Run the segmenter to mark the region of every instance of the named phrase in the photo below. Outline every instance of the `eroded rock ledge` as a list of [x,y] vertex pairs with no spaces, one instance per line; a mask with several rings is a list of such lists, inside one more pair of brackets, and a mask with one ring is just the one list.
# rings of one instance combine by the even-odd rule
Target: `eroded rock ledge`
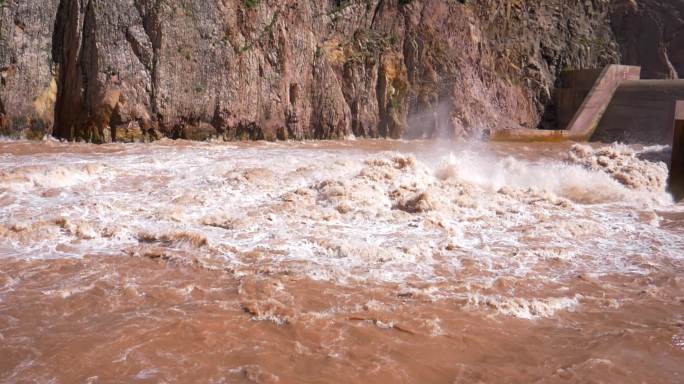
[[[684,72],[681,40],[674,36],[682,30],[680,13],[684,14],[684,0],[596,0],[582,1],[536,0],[509,1],[401,0],[135,0],[0,0],[0,134],[38,138],[48,133],[60,138],[97,142],[149,140],[162,137],[194,139],[284,139],[339,138],[351,135],[371,137],[422,137],[472,135],[494,126],[521,127],[553,126],[551,92],[561,69],[595,67],[624,60],[629,64],[646,64],[646,72],[654,77],[675,77]],[[636,33],[644,24],[648,34]]]

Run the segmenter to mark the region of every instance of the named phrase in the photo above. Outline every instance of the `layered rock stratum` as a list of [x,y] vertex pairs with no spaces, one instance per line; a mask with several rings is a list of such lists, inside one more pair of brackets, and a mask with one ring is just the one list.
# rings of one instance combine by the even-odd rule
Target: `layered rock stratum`
[[684,0],[459,0],[0,0],[0,133],[7,136],[42,137],[49,133],[59,138],[96,142],[152,140],[163,137],[194,139],[319,139],[355,136],[399,138],[476,135],[492,127],[553,127],[553,86],[563,69],[592,68],[614,63],[643,65],[645,78],[676,78],[684,72]]

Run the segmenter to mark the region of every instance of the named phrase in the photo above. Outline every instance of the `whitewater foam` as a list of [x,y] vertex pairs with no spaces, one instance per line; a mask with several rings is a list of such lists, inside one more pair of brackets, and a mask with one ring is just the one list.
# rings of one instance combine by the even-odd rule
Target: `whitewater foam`
[[[357,150],[350,146],[324,150],[319,144],[254,144],[244,145],[203,144],[178,146],[166,141],[146,146],[119,146],[103,166],[98,156],[44,154],[33,164],[24,164],[20,157],[3,157],[0,166],[0,199],[11,202],[0,209],[0,249],[10,250],[7,254],[24,258],[81,256],[88,253],[112,254],[123,253],[226,271],[245,277],[255,270],[271,273],[289,273],[342,284],[370,282],[407,285],[418,282],[452,282],[452,286],[437,288],[430,297],[458,297],[467,291],[476,296],[467,301],[474,307],[494,307],[498,313],[525,318],[548,317],[577,306],[577,298],[558,291],[557,299],[540,299],[531,294],[509,298],[479,292],[503,276],[543,284],[587,273],[642,272],[650,268],[642,256],[655,253],[669,257],[684,254],[684,244],[659,223],[656,209],[677,210],[665,190],[663,165],[641,159],[637,149],[618,146],[603,148],[573,146],[564,158],[545,157],[526,159],[470,149],[453,152],[446,150],[407,153]],[[244,307],[256,317],[281,322],[277,304],[262,301]]]

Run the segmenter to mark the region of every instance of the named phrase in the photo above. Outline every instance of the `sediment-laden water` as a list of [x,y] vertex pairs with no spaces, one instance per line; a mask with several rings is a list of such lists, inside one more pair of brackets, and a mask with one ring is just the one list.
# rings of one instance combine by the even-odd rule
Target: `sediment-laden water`
[[197,143],[162,141],[154,144],[97,146],[54,142],[0,142],[0,382],[101,383],[117,382],[300,383],[375,382],[468,383],[489,382],[506,383],[555,382],[676,383],[684,381],[684,206],[674,204],[666,191],[667,167],[659,161],[667,148],[557,144],[511,144],[362,141],[279,143]]

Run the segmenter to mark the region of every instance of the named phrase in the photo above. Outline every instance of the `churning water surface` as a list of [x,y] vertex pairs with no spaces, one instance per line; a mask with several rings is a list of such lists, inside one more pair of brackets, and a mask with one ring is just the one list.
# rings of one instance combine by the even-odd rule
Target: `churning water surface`
[[675,383],[684,381],[684,208],[666,193],[667,167],[656,159],[665,147],[374,141],[279,143],[195,143],[165,140],[151,144],[97,146],[54,142],[0,142],[0,382],[101,383],[109,382],[306,383],[366,382],[477,383],[582,382]]

